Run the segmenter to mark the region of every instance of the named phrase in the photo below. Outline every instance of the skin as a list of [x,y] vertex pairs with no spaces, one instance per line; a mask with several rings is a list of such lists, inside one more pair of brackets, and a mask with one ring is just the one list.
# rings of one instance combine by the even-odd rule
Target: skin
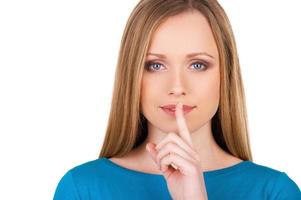
[[151,156],[153,160],[159,167],[162,172],[167,184],[172,199],[204,200],[208,200],[200,159],[198,154],[193,148],[193,144],[191,136],[186,124],[182,109],[182,103],[178,103],[176,107],[176,121],[178,130],[178,134],[175,134],[172,132],[160,142],[156,145],[152,143],[148,143],[146,147]]
[[[207,199],[202,172],[229,167],[242,161],[226,152],[218,146],[213,137],[211,127],[211,121],[218,108],[220,95],[220,71],[218,50],[210,27],[204,16],[196,11],[178,14],[169,18],[158,28],[153,36],[148,53],[165,54],[165,59],[152,55],[148,55],[142,81],[141,100],[142,112],[148,121],[148,135],[144,143],[121,158],[109,158],[114,162],[127,168],[148,173],[163,174],[168,184],[170,192],[174,199]],[[176,116],[169,116],[159,107],[168,104],[177,104],[178,102],[195,107],[192,111],[184,115],[179,107]],[[188,58],[186,54],[202,52],[207,54],[198,55]],[[169,165],[173,162],[180,169],[176,170]],[[191,185],[198,186],[192,190],[184,186]],[[179,188],[186,188],[184,192]],[[173,156],[168,156],[170,152]]]

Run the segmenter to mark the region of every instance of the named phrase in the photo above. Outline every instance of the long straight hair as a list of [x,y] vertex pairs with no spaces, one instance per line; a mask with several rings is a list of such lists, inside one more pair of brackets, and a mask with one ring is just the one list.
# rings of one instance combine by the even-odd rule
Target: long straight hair
[[141,104],[140,100],[141,88],[141,84],[146,56],[152,36],[160,24],[161,24],[169,17],[185,12],[199,11],[207,20],[212,30],[219,54],[220,72],[221,83],[220,88],[220,103],[216,113],[213,117],[211,125],[214,139],[221,148],[227,152],[243,160],[253,160],[250,147],[247,123],[247,114],[245,102],[245,97],[236,45],[233,32],[228,18],[224,10],[216,0],[141,0],[136,6],[129,17],[122,37],[118,60],[116,69],[110,113],[106,130],[105,136],[99,156],[109,158],[114,156],[121,157],[144,142],[147,136],[147,121],[141,112]]

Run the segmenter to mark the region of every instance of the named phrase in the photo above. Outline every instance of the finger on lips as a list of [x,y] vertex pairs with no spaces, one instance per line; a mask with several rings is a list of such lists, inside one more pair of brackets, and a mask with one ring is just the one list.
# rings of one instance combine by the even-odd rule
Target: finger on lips
[[171,132],[160,142],[156,145],[152,145],[151,150],[147,150],[152,154],[153,159],[158,166],[159,170],[165,172],[168,168],[170,164],[175,170],[179,169],[178,165],[179,166],[183,165],[183,163],[187,162],[191,162],[195,163],[197,159],[195,150],[194,152],[191,136],[186,124],[182,109],[183,105],[180,101],[176,106],[176,121],[179,132],[178,134]]
[[184,116],[183,111],[183,105],[180,101],[176,106],[176,117],[177,125],[179,130],[179,134],[186,142],[192,146],[193,145],[190,133],[187,127]]

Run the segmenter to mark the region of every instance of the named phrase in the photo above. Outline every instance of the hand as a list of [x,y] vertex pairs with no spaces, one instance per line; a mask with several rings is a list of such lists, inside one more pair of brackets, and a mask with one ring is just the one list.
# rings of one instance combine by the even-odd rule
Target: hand
[[203,174],[199,157],[198,153],[194,150],[192,140],[183,115],[182,103],[178,103],[176,106],[176,120],[179,131],[179,136],[175,133],[171,132],[161,141],[156,145],[152,143],[148,143],[146,146],[147,151],[149,152],[154,162],[156,163],[163,174],[165,179],[167,183],[168,188],[171,195],[174,200],[185,200],[187,199],[192,200],[196,199],[201,200],[207,200],[207,194]]

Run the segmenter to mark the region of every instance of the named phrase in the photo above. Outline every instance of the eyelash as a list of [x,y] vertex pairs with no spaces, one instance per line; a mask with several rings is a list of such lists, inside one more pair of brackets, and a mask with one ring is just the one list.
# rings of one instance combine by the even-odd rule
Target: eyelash
[[[150,67],[151,65],[156,64],[162,65],[161,63],[154,61],[148,61],[145,63],[145,67],[148,71],[152,71],[156,72],[154,71],[160,71],[158,70],[151,70]],[[199,61],[197,62],[191,63],[194,64],[200,64],[205,67],[203,68],[205,69],[195,70],[198,71],[204,71],[208,69],[209,65],[207,62],[201,61],[203,62]]]

